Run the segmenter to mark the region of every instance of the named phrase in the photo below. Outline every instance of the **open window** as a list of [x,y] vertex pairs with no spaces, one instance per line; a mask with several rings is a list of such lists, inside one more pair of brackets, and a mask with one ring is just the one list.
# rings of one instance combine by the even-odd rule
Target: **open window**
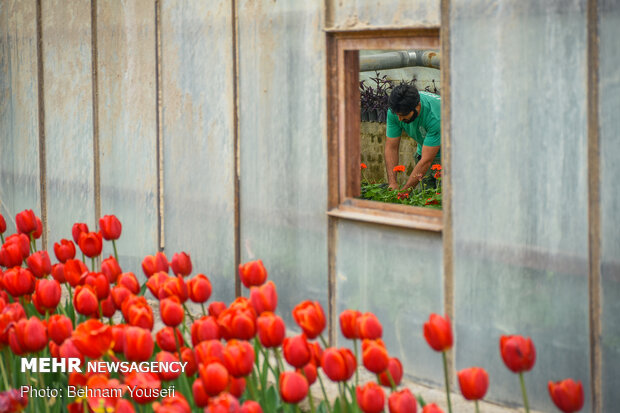
[[[377,171],[383,178],[387,178],[383,148],[386,139],[385,126],[372,129],[373,153],[369,155],[365,146],[367,142],[362,143],[362,128],[366,136],[369,128],[362,122],[362,118],[378,116],[380,122],[386,117],[386,107],[376,108],[365,98],[364,93],[369,92],[371,100],[377,97],[377,91],[383,93],[383,99],[388,100],[384,90],[402,81],[411,83],[414,79],[410,71],[400,70],[397,76],[392,74],[388,70],[396,68],[398,64],[391,66],[384,61],[402,59],[426,59],[430,68],[432,59],[437,68],[439,59],[437,53],[440,47],[439,29],[417,29],[411,30],[352,32],[333,32],[328,34],[328,139],[329,179],[328,214],[337,217],[426,230],[442,231],[442,211],[435,206],[409,206],[410,202],[392,203],[366,199],[367,191],[362,192],[362,182],[378,184]],[[400,172],[400,183],[404,183],[413,167],[413,158],[418,146],[404,130],[400,142],[400,165],[405,166],[406,172]],[[434,75],[427,75],[422,79],[416,79],[416,87],[423,92],[437,93],[441,89],[439,73],[437,69]],[[375,179],[368,179],[368,169],[362,170],[362,164],[368,165],[371,160]],[[427,180],[410,194],[422,194],[422,189],[431,189]],[[425,196],[431,192],[440,199],[441,191],[434,185],[431,191],[424,192]],[[381,66],[366,64],[378,59],[371,56],[378,56],[385,62]],[[429,175],[434,177],[438,167],[433,170],[429,166]],[[379,68],[379,73],[367,73]],[[392,191],[394,199],[398,191]],[[378,163],[383,169],[378,172]],[[378,109],[379,113],[368,113]],[[441,113],[438,105],[435,109]],[[368,91],[369,87],[376,90]]]

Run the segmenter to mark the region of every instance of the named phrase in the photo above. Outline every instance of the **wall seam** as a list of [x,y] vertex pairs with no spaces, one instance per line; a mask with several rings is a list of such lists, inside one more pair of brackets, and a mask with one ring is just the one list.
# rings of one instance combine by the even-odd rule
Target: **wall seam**
[[239,72],[238,61],[239,57],[238,30],[237,0],[231,0],[232,26],[232,35],[233,83],[233,139],[234,173],[234,252],[235,264],[234,269],[235,291],[235,297],[241,296],[241,284],[237,269],[241,262],[241,243],[240,212],[240,179],[241,175],[240,168],[240,164],[239,105]]
[[162,62],[161,15],[161,0],[155,0],[155,57],[156,63],[155,67],[156,87],[156,163],[157,185],[157,243],[159,251],[163,251],[165,247],[164,214],[164,175],[163,120],[163,104],[162,81]]
[[99,131],[98,110],[98,60],[97,37],[97,0],[91,0],[91,50],[92,94],[93,128],[93,148],[94,182],[95,227],[97,227],[98,221],[101,216],[101,197],[100,170],[101,166],[100,161]]
[[601,322],[601,238],[600,173],[599,96],[599,38],[598,15],[598,0],[588,0],[587,19],[587,75],[588,81],[587,104],[588,108],[587,117],[588,165],[587,169],[589,202],[588,207],[588,221],[589,269],[588,287],[589,291],[590,352],[590,375],[592,398],[592,412],[602,412],[602,367],[601,340],[602,329]]
[[36,5],[36,24],[37,46],[37,67],[38,97],[38,126],[39,148],[39,174],[40,196],[41,219],[43,224],[42,241],[42,249],[47,251],[48,233],[49,230],[47,220],[47,187],[46,182],[47,176],[45,124],[44,86],[43,38],[42,29],[42,7],[41,0],[37,0]]

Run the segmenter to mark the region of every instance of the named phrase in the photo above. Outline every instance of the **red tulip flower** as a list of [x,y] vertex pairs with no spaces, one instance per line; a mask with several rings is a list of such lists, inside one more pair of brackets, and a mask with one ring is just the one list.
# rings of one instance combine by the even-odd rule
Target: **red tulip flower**
[[6,222],[1,213],[0,216],[0,234],[4,234],[6,230],[7,227]]
[[198,371],[198,366],[195,355],[192,349],[187,347],[181,347],[181,361],[187,363],[185,369],[185,375],[188,377],[192,377]]
[[87,285],[91,287],[95,292],[98,300],[105,300],[109,296],[110,290],[110,285],[107,276],[102,273],[89,272],[83,275],[83,285]]
[[186,302],[189,294],[187,285],[181,276],[170,276],[164,280],[158,292],[158,297],[160,300],[164,298],[172,296],[176,296],[180,301],[182,303]]
[[202,382],[204,391],[210,396],[216,396],[225,390],[229,382],[229,373],[225,366],[219,362],[215,361],[205,364],[199,364],[199,376]]
[[313,339],[320,335],[326,326],[326,321],[324,312],[320,304],[316,301],[313,302],[308,300],[299,304],[293,309],[292,314],[295,321],[298,324],[309,339]]
[[7,292],[14,297],[20,297],[35,292],[35,279],[31,271],[20,267],[14,267],[4,272],[2,283]]
[[228,371],[233,377],[237,378],[249,375],[252,371],[255,358],[255,354],[253,346],[248,341],[231,339],[224,348],[222,355],[224,363]]
[[125,328],[124,335],[123,349],[125,358],[129,361],[146,361],[150,359],[153,353],[154,347],[154,343],[150,331],[140,327],[129,326]]
[[64,277],[71,287],[75,287],[80,284],[81,278],[84,273],[88,272],[88,268],[81,260],[73,259],[69,259],[64,263],[63,270]]
[[91,286],[78,286],[75,291],[73,298],[73,302],[75,310],[80,314],[87,316],[98,316],[99,304],[97,296],[95,292]]
[[109,283],[115,283],[117,280],[119,275],[122,274],[122,270],[116,259],[112,255],[103,260],[101,266],[101,272],[107,276]]
[[257,402],[252,400],[248,400],[244,402],[244,403],[241,407],[240,413],[263,413],[263,411],[259,403]]
[[99,224],[101,233],[103,238],[108,241],[115,240],[119,239],[122,231],[122,225],[116,216],[112,215],[106,215],[99,219]]
[[580,411],[584,404],[584,395],[581,381],[576,382],[569,378],[555,383],[551,381],[548,382],[548,388],[550,396],[555,405],[564,413],[570,413]]
[[203,274],[198,274],[187,283],[188,289],[188,293],[190,300],[196,303],[203,303],[207,301],[210,297],[212,292],[212,288],[211,283],[207,277]]
[[118,285],[111,288],[110,295],[111,296],[115,306],[117,309],[121,309],[123,304],[129,297],[133,296],[132,292],[123,286],[118,286]]
[[231,377],[228,385],[226,391],[232,395],[237,398],[241,398],[245,390],[246,386],[246,381],[244,377],[237,378]]
[[377,384],[373,382],[370,382],[363,386],[356,386],[356,396],[359,407],[365,413],[379,413],[383,411],[385,400],[385,395],[383,389]]
[[266,312],[257,318],[257,323],[259,339],[262,345],[267,348],[279,347],[283,342],[286,330],[284,322],[282,318],[270,312]]
[[130,296],[122,303],[121,310],[125,319],[128,323],[130,325],[136,326],[152,330],[154,322],[153,311],[149,304],[147,302],[145,296]]
[[357,318],[357,323],[356,328],[360,339],[367,339],[374,340],[382,337],[382,326],[377,317],[372,313],[365,313]]
[[251,261],[244,264],[239,264],[239,272],[240,278],[242,282],[246,288],[250,288],[252,286],[260,286],[266,281],[267,277],[267,271],[264,266],[261,260],[257,260],[255,261]]
[[357,319],[362,315],[360,311],[347,309],[349,310],[345,310],[340,314],[339,319],[341,331],[344,337],[348,339],[359,339],[359,333],[357,329]]
[[264,312],[275,312],[277,305],[278,298],[275,284],[271,280],[258,287],[251,287],[250,292],[250,301],[257,314],[260,314]]
[[166,281],[170,277],[166,272],[160,271],[152,275],[147,279],[146,284],[147,287],[151,293],[155,298],[159,299],[159,291]]
[[209,400],[209,396],[206,391],[204,384],[201,378],[199,376],[194,382],[192,386],[192,393],[196,406],[201,408],[207,406]]
[[218,318],[221,313],[227,308],[226,304],[223,302],[218,301],[214,302],[211,302],[208,307],[208,314],[217,318]]
[[468,400],[479,400],[483,398],[489,386],[489,380],[487,372],[483,369],[478,367],[472,367],[470,368],[464,369],[458,372],[458,379],[462,394]]
[[[165,351],[161,351],[156,354],[156,358],[155,358],[157,362],[161,362],[167,364],[174,362],[179,362],[179,358],[171,352]],[[167,381],[176,380],[182,373],[180,369],[176,372],[171,370],[167,371],[166,372],[163,368],[162,371],[158,373],[158,375],[161,381]]]
[[172,297],[164,299],[160,301],[160,314],[163,321],[165,325],[175,327],[181,324],[184,318],[185,313],[183,307],[179,301],[176,297],[172,296]]
[[60,285],[56,280],[42,279],[37,281],[35,288],[35,293],[33,296],[33,301],[37,311],[41,314],[50,313],[54,312],[61,298],[61,290]]
[[163,272],[168,273],[169,269],[169,263],[164,253],[163,252],[159,252],[152,256],[146,256],[142,262],[142,268],[147,278],[154,274],[158,272]]
[[283,349],[284,357],[290,365],[296,368],[301,368],[311,361],[312,355],[312,351],[305,335],[301,334],[296,336],[284,338],[282,347]]
[[144,392],[134,392],[133,400],[140,404],[147,404],[158,398],[153,390],[161,390],[161,383],[156,374],[149,372],[144,373],[140,372],[136,373],[131,372],[125,378],[125,384],[130,387],[144,389]]
[[127,326],[126,324],[116,324],[111,326],[113,339],[113,344],[112,348],[113,352],[119,354],[124,352],[124,337]]
[[54,342],[60,346],[65,340],[71,336],[73,330],[73,326],[71,321],[67,316],[55,314],[57,315],[51,315],[48,321],[48,328],[49,338]]
[[[8,237],[5,243],[0,248],[0,265],[9,268],[20,266],[22,262],[29,254],[29,243],[26,236],[22,234],[17,235],[15,234]],[[26,245],[25,252],[22,246],[22,240],[25,239]]]
[[90,258],[93,258],[101,254],[102,248],[102,236],[100,232],[90,232],[86,233],[84,232],[80,234],[78,242],[79,247],[83,254]]
[[387,369],[389,361],[389,355],[383,343],[380,339],[376,341],[370,340],[364,340],[362,347],[362,357],[364,366],[371,372],[377,374],[381,373]]
[[431,314],[428,322],[424,323],[424,337],[433,350],[441,352],[448,350],[452,347],[453,342],[451,326],[448,317],[444,318],[436,314]]
[[317,380],[318,374],[316,365],[311,361],[302,368],[300,369],[301,368],[296,369],[296,371],[303,375],[306,379],[307,380],[309,385],[311,385]]
[[22,395],[21,391],[16,389],[10,389],[0,393],[0,406],[6,407],[6,411],[11,412],[18,412],[26,408],[28,404],[28,395]]
[[195,352],[196,362],[199,364],[207,364],[213,361],[218,361],[224,364],[224,359],[223,355],[224,351],[224,346],[221,341],[217,340],[210,340],[208,341],[204,341],[198,344],[195,348]]
[[93,359],[99,358],[109,350],[112,346],[112,342],[113,338],[110,326],[104,324],[100,321],[96,319],[90,319],[77,326],[72,335],[72,340],[78,350],[84,355]]
[[137,279],[134,273],[130,272],[125,272],[127,273],[122,273],[118,276],[117,281],[117,286],[122,286],[128,289],[131,293],[135,294],[139,294],[140,290],[140,284]]
[[42,278],[47,275],[51,274],[52,269],[51,262],[47,251],[41,251],[35,252],[29,256],[26,260],[28,267],[32,272],[34,276],[38,278]]
[[515,373],[519,373],[531,370],[535,364],[536,354],[535,348],[532,340],[518,335],[513,335],[509,336],[501,336],[500,341],[500,350],[503,361],[509,369]]
[[87,224],[83,223],[74,223],[72,227],[72,235],[73,239],[76,244],[79,244],[79,240],[81,233],[88,233],[89,231]]
[[210,399],[207,407],[204,411],[204,413],[219,413],[238,412],[240,409],[239,401],[235,397],[228,393],[222,393],[215,398]]
[[64,273],[64,264],[60,263],[52,265],[52,277],[61,284],[65,283],[66,281]]
[[298,403],[304,399],[308,395],[309,387],[307,380],[299,373],[291,371],[281,373],[280,378],[280,394],[283,400],[288,403]]
[[436,404],[432,403],[433,404],[429,404],[425,405],[422,411],[422,413],[444,413],[442,409],[437,406]]
[[55,255],[59,262],[64,263],[70,259],[74,259],[76,251],[75,245],[72,241],[65,239],[61,239],[59,243],[54,243],[54,251]]
[[177,351],[177,342],[180,346],[184,346],[184,340],[181,331],[177,328],[165,327],[157,332],[156,337],[156,341],[158,345],[161,349],[166,351],[173,352]]
[[186,276],[191,274],[192,269],[192,265],[190,255],[184,252],[179,253],[175,253],[170,264],[172,268],[175,275],[180,276]]
[[334,348],[328,348],[323,353],[321,364],[321,366],[326,375],[333,381],[345,381],[351,378],[356,369],[357,365],[355,357],[349,349],[345,348],[338,349]]
[[228,339],[234,338],[244,340],[248,340],[254,337],[256,333],[256,315],[253,309],[245,297],[239,297],[232,303],[230,307],[223,311],[218,317],[218,323],[221,328],[221,333],[223,338]]
[[15,354],[19,354],[39,352],[47,346],[48,342],[47,329],[45,324],[35,316],[28,319],[20,319],[9,332],[9,343],[11,348]]
[[388,405],[390,413],[416,413],[417,409],[417,404],[416,400],[414,396],[409,389],[404,389],[400,391],[392,392],[388,399]]
[[203,341],[210,340],[220,340],[220,328],[215,317],[211,316],[204,316],[194,322],[191,327],[191,335],[192,343],[195,347],[199,343]]
[[37,230],[37,225],[36,216],[32,210],[24,210],[16,215],[16,224],[18,232],[24,234],[29,234]]
[[391,383],[387,373],[389,371],[390,374],[395,386],[399,385],[402,379],[403,373],[403,368],[401,363],[398,358],[390,358],[389,360],[387,369],[379,375],[379,380],[382,386],[391,387]]

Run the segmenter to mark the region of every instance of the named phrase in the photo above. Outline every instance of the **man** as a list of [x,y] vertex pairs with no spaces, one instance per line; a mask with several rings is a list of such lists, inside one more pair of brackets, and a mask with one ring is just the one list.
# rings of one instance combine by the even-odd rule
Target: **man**
[[389,188],[393,190],[400,190],[393,168],[399,163],[399,156],[400,138],[403,130],[413,139],[417,142],[416,164],[411,174],[402,189],[407,192],[416,187],[433,163],[440,163],[441,157],[440,151],[441,139],[441,105],[439,96],[425,92],[419,92],[414,85],[402,84],[395,87],[391,93],[388,103],[387,124],[386,133],[387,137],[384,152]]

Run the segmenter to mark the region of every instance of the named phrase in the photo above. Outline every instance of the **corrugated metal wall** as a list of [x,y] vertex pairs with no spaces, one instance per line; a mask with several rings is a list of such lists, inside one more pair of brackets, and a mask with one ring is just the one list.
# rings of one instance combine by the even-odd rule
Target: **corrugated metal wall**
[[[166,0],[71,2],[44,0],[0,1],[0,212],[12,221],[16,212],[29,207],[48,220],[48,245],[69,234],[72,222],[83,221],[94,227],[97,214],[115,213],[126,227],[120,244],[121,264],[138,272],[140,258],[162,247],[170,255],[183,249],[191,254],[196,269],[212,277],[216,299],[228,301],[234,297],[235,256],[263,259],[279,289],[281,310],[284,315],[301,299],[312,298],[328,304],[328,257],[326,105],[326,57],[324,29],[337,30],[440,26],[440,0],[400,1],[297,2],[238,0],[234,14],[230,1],[193,2]],[[620,74],[618,70],[620,5],[614,0],[600,0],[600,219],[601,263],[601,371],[596,370],[598,343],[591,331],[592,297],[589,230],[598,226],[587,214],[599,202],[589,198],[588,75],[597,62],[588,61],[587,1],[452,1],[443,4],[450,11],[451,135],[452,216],[446,218],[454,242],[443,243],[442,234],[334,219],[335,312],[351,307],[379,313],[390,352],[401,357],[409,375],[427,383],[442,383],[440,358],[423,343],[421,326],[430,312],[442,313],[453,304],[456,335],[455,369],[481,364],[491,375],[490,399],[520,403],[517,378],[506,370],[499,357],[498,336],[512,333],[532,336],[538,348],[538,363],[527,379],[533,408],[549,410],[546,381],[570,377],[583,381],[589,403],[592,385],[603,392],[604,412],[619,404],[616,388],[620,366],[620,326],[617,320],[620,242],[618,235],[618,119]],[[454,302],[444,295],[446,282],[454,287]],[[41,49],[36,48],[40,29]]]

